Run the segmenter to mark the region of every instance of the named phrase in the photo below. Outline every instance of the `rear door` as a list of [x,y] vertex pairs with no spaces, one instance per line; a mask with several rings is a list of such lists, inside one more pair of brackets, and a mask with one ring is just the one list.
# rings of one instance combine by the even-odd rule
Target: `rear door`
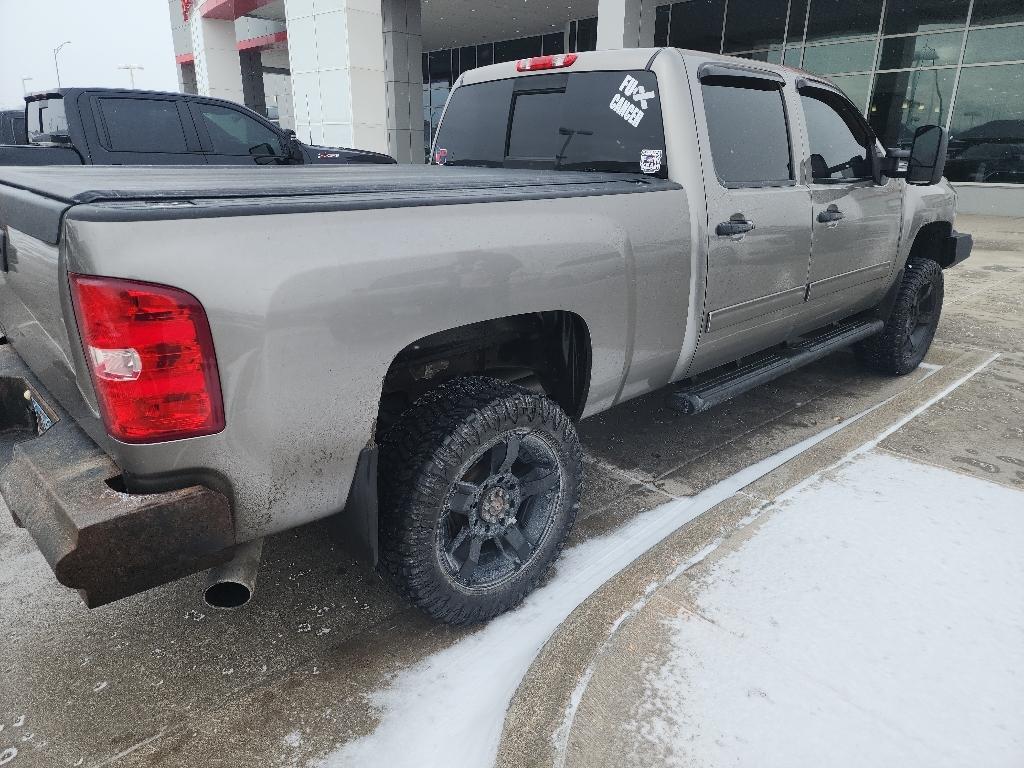
[[265,123],[249,112],[216,102],[200,100],[192,100],[190,107],[209,164],[245,165],[282,163],[288,160],[288,153],[281,136],[269,123]]
[[812,253],[808,275],[808,301],[807,314],[802,324],[809,327],[850,314],[874,303],[886,285],[897,250],[901,224],[902,185],[891,178],[881,185],[874,183],[871,166],[876,141],[867,123],[844,95],[825,87],[802,85],[799,90],[809,149],[808,167],[813,209]]
[[698,68],[693,88],[708,208],[708,258],[706,295],[702,334],[690,373],[719,365],[786,339],[803,304],[810,251],[810,192],[797,175],[783,77],[777,73],[709,62]]
[[[124,165],[145,164],[205,164],[205,159],[201,153],[198,138],[190,116],[182,100],[173,96],[104,94],[88,97],[92,109],[98,142],[95,147],[90,137],[89,153],[92,164]],[[79,101],[80,109],[85,106]]]

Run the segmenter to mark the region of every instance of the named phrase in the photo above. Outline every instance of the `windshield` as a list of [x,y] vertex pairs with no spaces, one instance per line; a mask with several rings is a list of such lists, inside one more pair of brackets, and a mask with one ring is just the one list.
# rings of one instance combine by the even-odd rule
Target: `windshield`
[[53,97],[29,102],[27,108],[27,138],[30,143],[67,143],[68,133],[68,126],[63,99],[59,97]]
[[640,173],[666,177],[664,133],[656,75],[650,71],[613,72],[551,73],[458,87],[452,93],[435,141],[432,163],[446,165]]

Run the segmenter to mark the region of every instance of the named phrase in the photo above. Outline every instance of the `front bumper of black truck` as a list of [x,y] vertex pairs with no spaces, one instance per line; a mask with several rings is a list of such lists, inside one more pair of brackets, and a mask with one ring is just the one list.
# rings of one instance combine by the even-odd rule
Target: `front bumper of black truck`
[[78,590],[90,609],[228,561],[235,543],[230,503],[224,495],[200,485],[164,493],[136,494],[122,492],[119,467],[55,404],[9,344],[0,343],[0,492],[18,526],[28,530],[61,584]]

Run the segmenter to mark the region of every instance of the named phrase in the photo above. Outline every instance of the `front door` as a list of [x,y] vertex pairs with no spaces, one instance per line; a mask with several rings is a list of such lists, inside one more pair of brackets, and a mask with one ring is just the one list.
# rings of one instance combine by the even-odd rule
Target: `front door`
[[810,151],[809,163],[813,221],[813,231],[808,282],[808,306],[801,325],[807,329],[876,304],[887,285],[897,251],[901,224],[902,189],[900,183],[891,179],[881,186],[873,182],[870,158],[875,146],[875,139],[856,108],[842,94],[820,87],[801,87],[800,96]]
[[711,65],[702,67],[698,75],[706,129],[701,131],[705,156],[704,167],[708,214],[708,270],[702,334],[689,374],[694,374],[786,340],[804,302],[810,245],[810,196],[808,188],[797,180],[784,99],[785,80],[775,73]]

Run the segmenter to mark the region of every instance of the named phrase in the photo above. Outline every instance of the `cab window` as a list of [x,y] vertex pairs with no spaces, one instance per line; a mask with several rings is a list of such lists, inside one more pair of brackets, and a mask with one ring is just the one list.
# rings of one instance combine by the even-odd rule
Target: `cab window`
[[800,92],[802,106],[807,126],[812,177],[815,183],[833,183],[857,180],[870,179],[872,175],[869,151],[872,141],[856,110],[839,95],[815,89],[805,89]]
[[175,100],[169,100],[111,97],[98,100],[107,135],[107,147],[114,152],[157,153],[188,153],[188,149],[185,131]]
[[736,77],[715,77],[702,79],[702,92],[714,167],[720,181],[727,187],[784,185],[793,183],[791,151],[781,84],[770,80]]
[[280,138],[277,133],[248,115],[236,110],[218,105],[200,102],[193,105],[194,114],[206,130],[212,145],[213,152],[220,155],[245,156],[283,156]]
[[667,163],[660,93],[655,73],[647,71],[575,72],[556,71],[549,73],[461,86],[453,90],[436,138],[432,161],[437,164],[539,169],[640,173],[667,178]]

